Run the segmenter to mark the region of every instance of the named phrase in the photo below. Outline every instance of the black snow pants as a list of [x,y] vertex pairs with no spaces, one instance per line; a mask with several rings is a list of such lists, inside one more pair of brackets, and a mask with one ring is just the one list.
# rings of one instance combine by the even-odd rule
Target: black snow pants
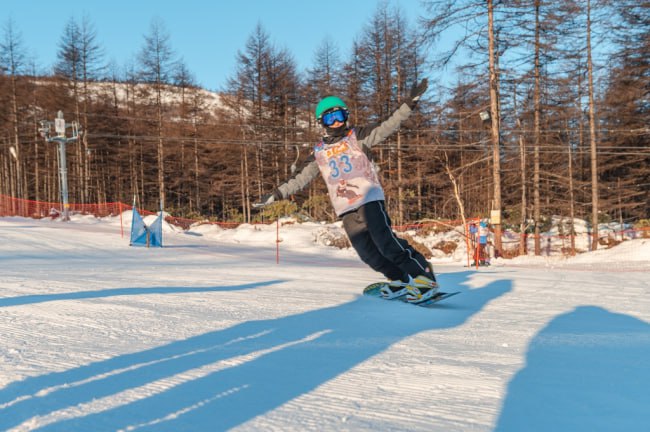
[[407,281],[409,275],[414,278],[420,275],[425,275],[435,281],[432,269],[425,257],[414,249],[406,240],[398,238],[393,232],[390,219],[385,209],[384,201],[375,201],[365,204],[356,210],[347,213],[342,216],[343,226],[354,248],[363,262],[389,279]]

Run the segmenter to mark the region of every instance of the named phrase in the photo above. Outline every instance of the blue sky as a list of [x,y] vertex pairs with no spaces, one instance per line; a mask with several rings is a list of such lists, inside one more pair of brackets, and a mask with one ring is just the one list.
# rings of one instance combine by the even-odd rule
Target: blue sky
[[[160,18],[170,33],[172,47],[178,56],[182,57],[201,85],[214,91],[223,88],[227,78],[233,76],[237,51],[245,49],[245,43],[259,21],[275,45],[292,53],[300,70],[311,66],[316,50],[327,37],[338,45],[342,59],[346,59],[354,37],[359,37],[361,29],[375,13],[382,0],[353,0],[338,2],[303,0],[186,0],[182,1],[156,0],[110,0],[106,1],[78,0],[1,0],[0,21],[3,28],[10,17],[22,36],[25,47],[43,71],[54,63],[59,42],[66,23],[73,17],[80,23],[84,14],[88,16],[96,29],[98,40],[105,52],[105,60],[115,60],[119,66],[134,58],[143,45],[143,36],[148,32],[153,18]],[[412,25],[422,12],[419,0],[389,0],[389,6],[398,6]]]

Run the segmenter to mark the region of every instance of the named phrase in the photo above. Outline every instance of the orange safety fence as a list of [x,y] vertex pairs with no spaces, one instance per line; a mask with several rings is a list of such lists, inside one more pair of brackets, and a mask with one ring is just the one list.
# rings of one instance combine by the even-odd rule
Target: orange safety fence
[[[203,219],[191,219],[167,215],[165,217],[165,221],[170,224],[181,228],[185,230],[189,229],[193,225],[197,223],[205,224],[216,225],[222,228],[235,228],[242,224],[241,222],[235,222],[211,221]],[[156,215],[157,213],[141,209],[138,210],[142,216],[152,215]],[[130,205],[126,206],[125,204],[122,204],[124,210],[129,210],[133,207]]]
[[[62,204],[58,202],[45,202],[20,199],[0,194],[0,216],[16,216],[32,218],[50,218],[55,219],[62,215]],[[467,219],[464,228],[461,220],[438,220],[394,226],[395,231],[402,232],[413,230],[418,234],[425,236],[431,232],[454,231],[464,237],[467,247],[468,265],[471,257],[476,255],[475,242],[468,228],[471,223],[477,223],[480,219]],[[84,204],[70,203],[68,209],[69,215],[91,215],[96,217],[121,216],[124,211],[131,210],[132,206],[121,202],[108,202],[97,204]],[[599,240],[601,244],[611,245],[624,239],[637,238],[650,238],[650,227],[640,227],[621,230],[607,230],[599,233]],[[196,223],[216,225],[222,228],[237,228],[241,222],[219,222],[184,218],[169,215],[164,218],[166,222],[186,230]],[[544,234],[540,235],[545,244],[545,252],[549,253],[558,247],[556,240],[561,240],[561,253],[566,254],[573,254],[577,251],[570,250],[569,245],[574,244],[570,235],[551,235]],[[521,237],[519,233],[505,231],[502,237],[503,250],[498,252],[505,257],[516,256]],[[573,236],[573,240],[589,238],[592,234],[587,233]],[[532,234],[526,234],[524,238],[529,249],[528,243],[536,237]],[[139,208],[140,213],[144,216],[157,214]],[[270,221],[267,225],[274,222],[277,224],[279,244],[279,221]]]
[[[26,200],[0,194],[0,216],[16,216],[34,218],[58,218],[62,213],[62,204],[58,202],[49,202]],[[70,215],[91,215],[98,217],[119,216],[122,212],[131,210],[132,205],[119,202],[108,202],[99,204],[86,204],[70,203],[68,209]],[[459,221],[432,221],[413,224],[407,224],[393,227],[397,231],[415,230],[427,232],[442,228],[446,230],[453,229],[463,223]],[[168,215],[164,218],[166,222],[187,230],[192,225],[198,223],[217,225],[223,228],[235,228],[243,223],[239,222],[210,221],[201,219],[190,219]],[[138,208],[142,216],[156,215],[157,213]],[[267,224],[275,222],[270,220]]]
[[[48,218],[56,219],[63,214],[61,202],[45,202],[20,199],[0,194],[0,216],[15,216],[39,219]],[[109,202],[100,204],[68,204],[68,215],[91,215],[97,217],[120,216],[121,235],[124,236],[124,229],[122,217],[122,213],[132,209],[131,205],[119,202]],[[214,225],[224,228],[235,228],[242,224],[238,222],[218,222],[177,217],[169,215],[164,218],[167,223],[177,226],[185,230],[189,229],[192,225],[197,223]],[[276,262],[279,263],[280,223],[276,220]],[[155,215],[156,213],[141,209],[137,209],[142,216]]]
[[[41,218],[58,218],[62,213],[62,204],[59,202],[48,202],[27,200],[15,198],[0,194],[0,216],[16,216],[40,219]],[[119,216],[125,211],[132,209],[132,205],[119,202],[107,202],[99,204],[86,204],[70,203],[68,206],[68,211],[70,215],[91,215],[97,217]],[[167,216],[165,219],[168,223],[182,228],[187,230],[192,224],[203,221],[170,216]],[[221,226],[223,228],[230,228],[237,227],[241,223],[219,222],[204,222]],[[157,214],[146,210],[138,209],[143,216]]]
[[[60,202],[50,202],[34,201],[15,198],[4,195],[0,195],[0,216],[17,216],[35,218],[58,218],[62,213],[62,206]],[[88,204],[69,204],[69,213],[74,214],[93,215],[97,217],[117,216],[123,211],[130,208],[130,206],[118,202],[116,203]]]

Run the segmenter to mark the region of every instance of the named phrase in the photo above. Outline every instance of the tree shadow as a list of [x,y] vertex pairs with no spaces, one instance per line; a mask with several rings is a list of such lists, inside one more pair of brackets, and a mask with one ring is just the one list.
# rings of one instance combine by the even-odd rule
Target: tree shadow
[[269,281],[238,285],[228,286],[202,287],[161,287],[121,288],[85,291],[50,294],[42,294],[0,298],[0,308],[4,307],[15,306],[65,300],[76,300],[124,296],[145,295],[158,294],[181,294],[208,292],[221,292],[245,290],[276,284],[284,282],[283,280],[272,280]]
[[[0,392],[0,428],[11,428],[35,416],[40,416],[174,377],[180,382],[140,399],[101,412],[49,424],[41,430],[74,431],[97,431],[121,429],[167,431],[190,430],[223,430],[237,426],[305,394],[404,339],[422,332],[459,326],[481,310],[487,303],[511,290],[511,281],[498,281],[479,289],[467,289],[459,287],[462,294],[449,299],[434,310],[393,303],[361,296],[349,303],[275,319],[251,321],[141,352],[121,356],[62,372],[31,378],[12,384]],[[446,279],[458,286],[471,272],[452,275]],[[190,375],[205,367],[213,369],[194,377]]]
[[515,375],[508,387],[508,392],[495,431],[632,431],[647,429],[650,421],[650,324],[626,315],[612,313],[598,307],[585,306],[555,318],[533,339],[528,350],[526,366]]

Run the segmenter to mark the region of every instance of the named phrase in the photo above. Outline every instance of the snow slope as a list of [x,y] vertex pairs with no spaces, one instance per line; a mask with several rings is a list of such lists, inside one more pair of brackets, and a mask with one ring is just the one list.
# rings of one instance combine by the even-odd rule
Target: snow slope
[[247,227],[225,232],[203,226],[187,234],[166,228],[164,249],[131,248],[120,235],[119,220],[74,219],[71,223],[0,217],[0,430],[91,431],[210,431],[223,430],[404,431],[548,431],[646,430],[650,422],[650,240],[632,240],[612,249],[568,259],[519,258],[476,271],[455,263],[433,262],[444,289],[462,292],[431,310],[359,296],[362,286],[379,278],[359,261],[353,252],[314,244],[314,231],[323,228],[314,223],[283,228],[280,264],[275,263],[275,227]]

